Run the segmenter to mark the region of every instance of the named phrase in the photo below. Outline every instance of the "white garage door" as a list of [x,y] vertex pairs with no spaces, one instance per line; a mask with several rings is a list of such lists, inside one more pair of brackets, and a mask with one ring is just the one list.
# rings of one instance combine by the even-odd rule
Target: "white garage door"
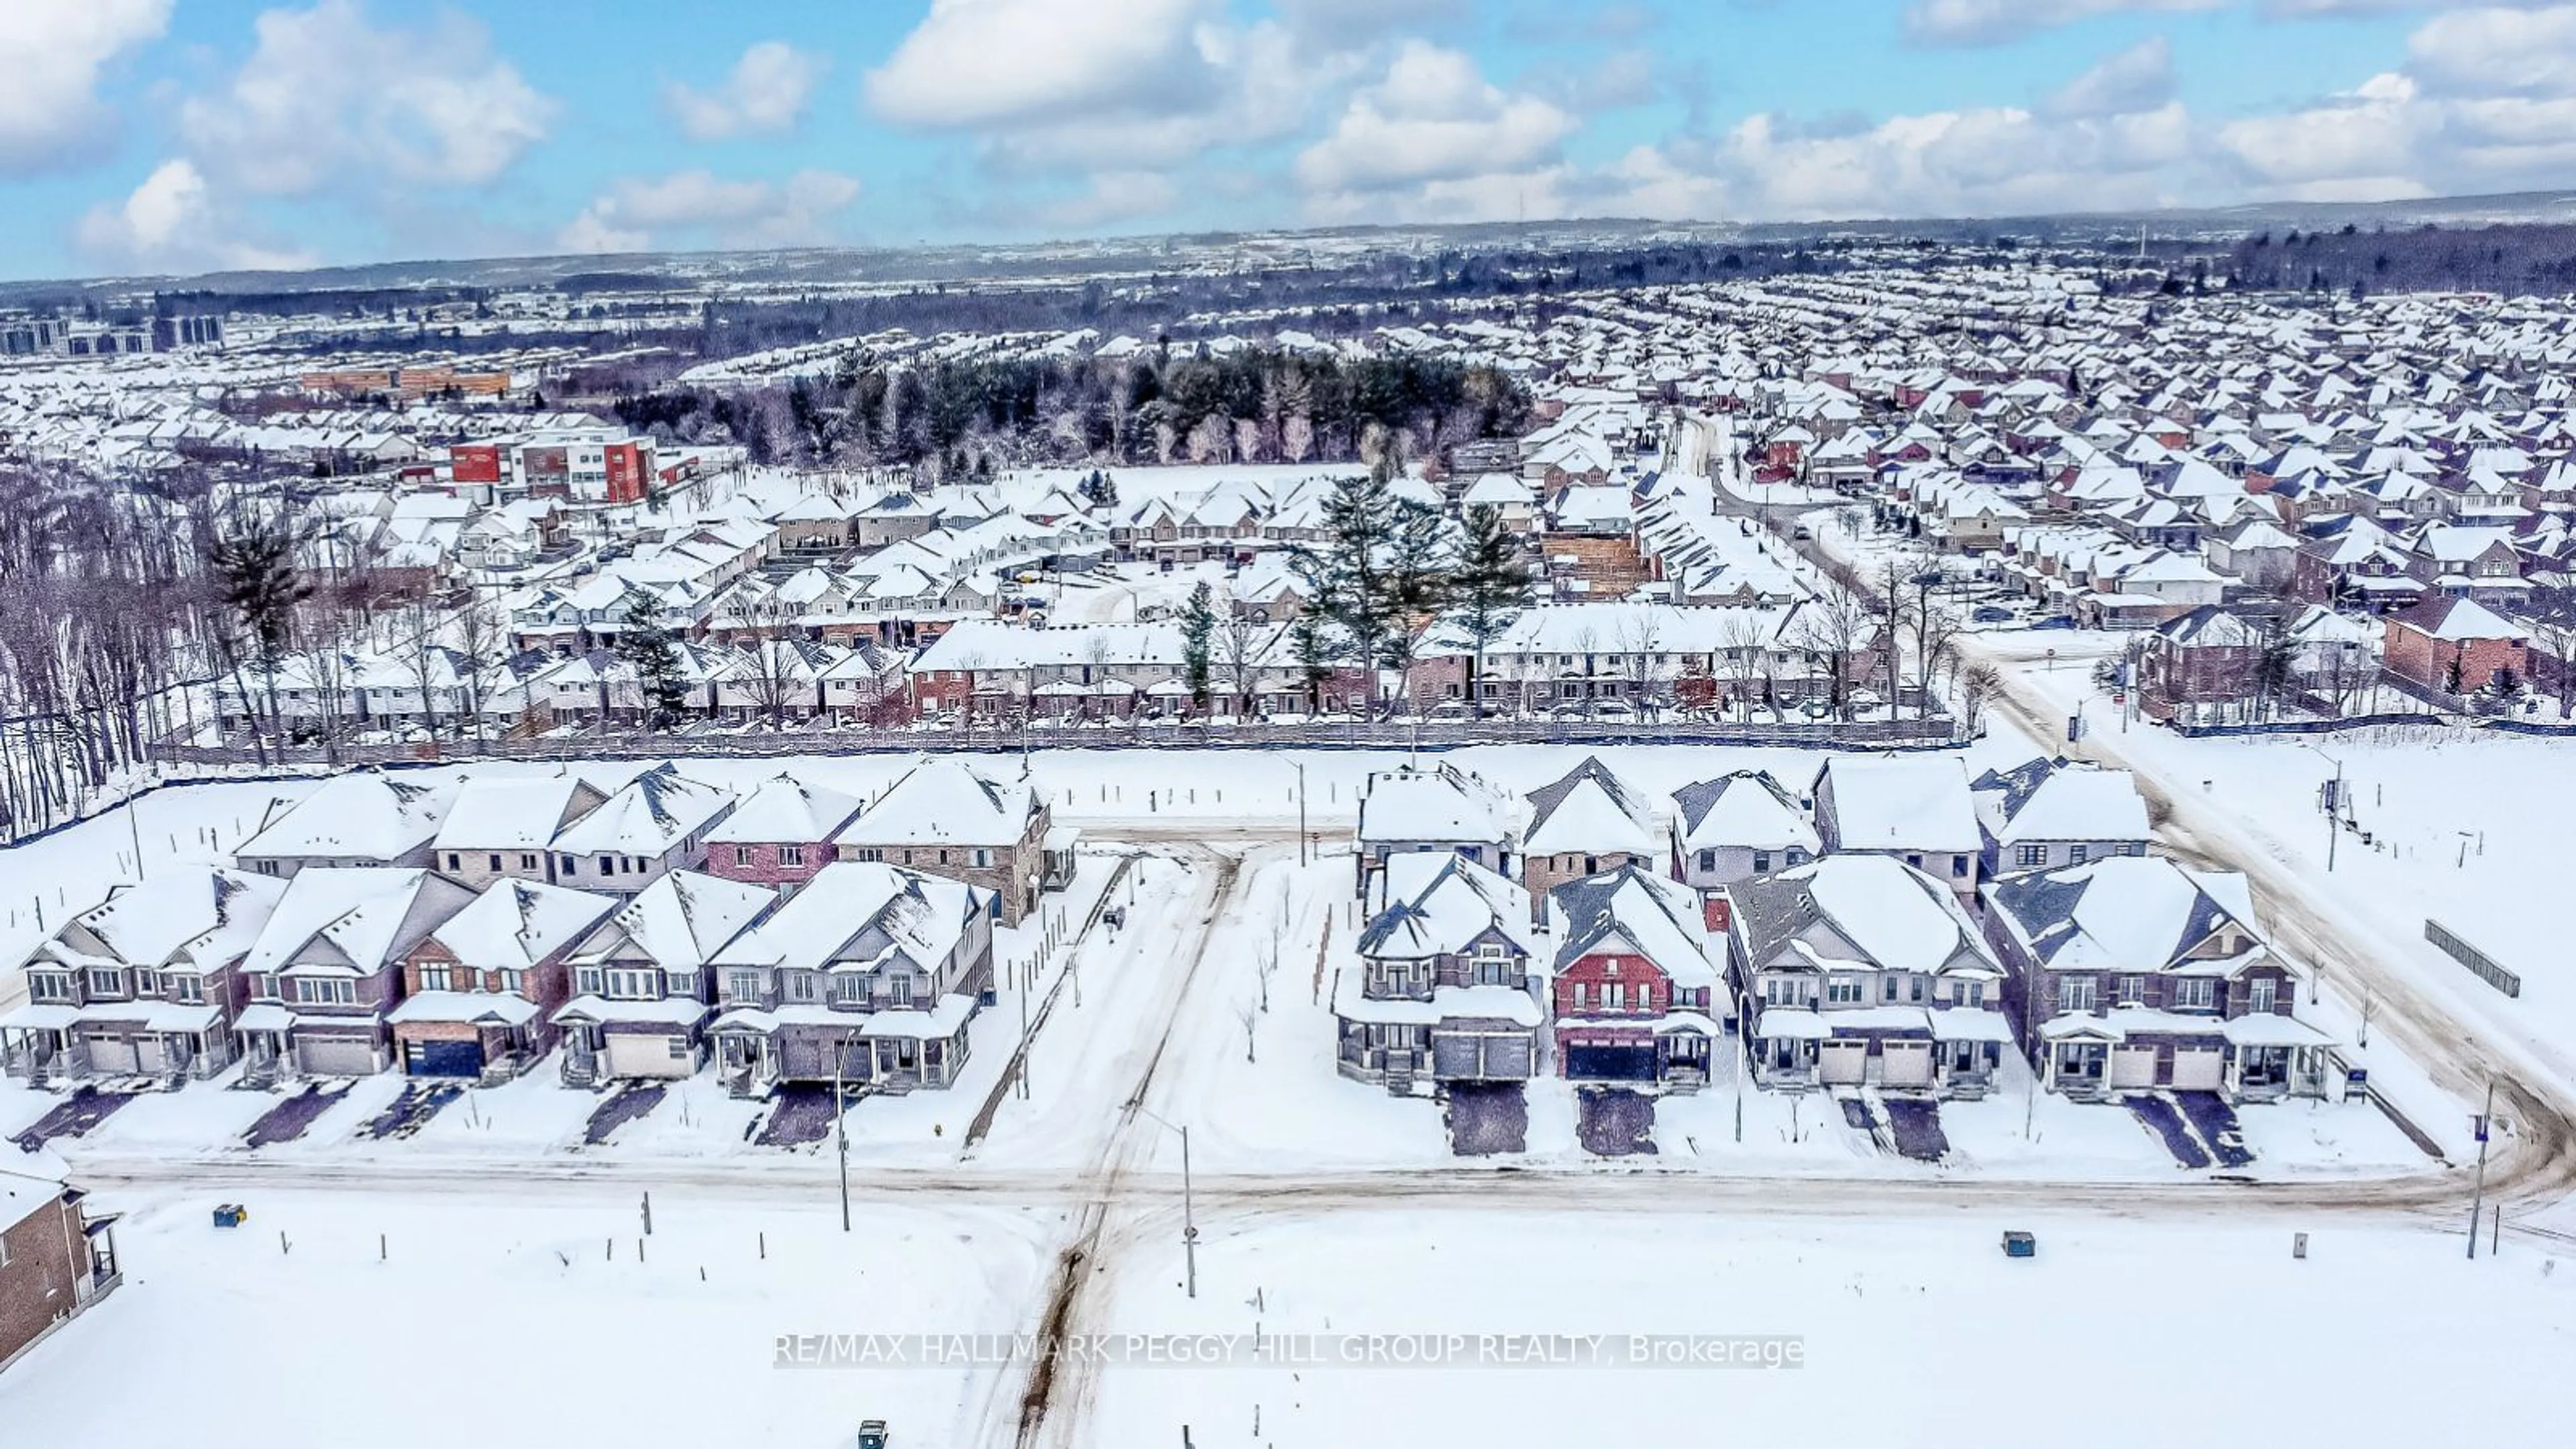
[[2158,1052],[2154,1046],[2117,1046],[2111,1052],[2109,1085],[2114,1088],[2148,1088],[2155,1085]]
[[673,1055],[672,1043],[680,1038],[655,1034],[611,1034],[606,1037],[605,1059],[608,1076],[622,1078],[675,1078],[687,1076],[694,1070],[695,1060],[692,1054]]
[[1932,1079],[1932,1061],[1931,1044],[1927,1041],[1889,1039],[1882,1042],[1882,1084],[1888,1087],[1905,1088],[1928,1086]]
[[168,1062],[162,1039],[158,1037],[145,1037],[136,1039],[137,1070],[143,1073],[157,1075],[168,1070]]
[[100,1037],[89,1040],[91,1068],[94,1074],[104,1076],[135,1075],[140,1069],[136,1044],[130,1039]]
[[307,1073],[324,1076],[352,1076],[371,1075],[380,1069],[374,1048],[368,1039],[345,1037],[308,1037],[296,1044],[301,1070]]
[[1829,1085],[1856,1085],[1864,1082],[1868,1056],[1866,1040],[1827,1040],[1819,1044],[1820,1081]]
[[2174,1054],[2171,1086],[2177,1090],[2219,1090],[2223,1079],[2223,1052],[2217,1048],[2177,1048]]

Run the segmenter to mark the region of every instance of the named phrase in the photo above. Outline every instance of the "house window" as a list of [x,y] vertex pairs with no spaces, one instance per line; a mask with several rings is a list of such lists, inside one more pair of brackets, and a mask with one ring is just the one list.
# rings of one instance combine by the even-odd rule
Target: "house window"
[[2116,995],[2117,1004],[2125,1006],[2143,1005],[2146,1001],[2145,977],[2138,975],[2128,975],[2118,978]]
[[1899,975],[1889,974],[1882,977],[1882,1000],[1891,1003],[1896,1002],[1900,999],[1901,981]]
[[694,997],[698,989],[698,976],[694,971],[670,971],[664,973],[663,995]]
[[2046,850],[2044,845],[2034,844],[2024,844],[2017,847],[2016,854],[2016,863],[2020,868],[2029,869],[2046,865]]
[[519,859],[519,865],[522,870],[533,871],[541,868],[541,862],[538,854],[529,852],[522,852]]
[[753,863],[753,849],[748,845],[737,844],[733,849],[733,863],[738,867],[750,867]]
[[726,989],[728,998],[736,1000],[757,999],[761,994],[761,984],[760,973],[756,970],[736,970],[728,973]]
[[1952,855],[1951,860],[1950,873],[1955,878],[1964,878],[1968,875],[1969,857],[1965,855]]
[[452,975],[449,967],[442,965],[425,965],[420,968],[418,974],[422,991],[445,991],[451,988]]
[[2141,841],[2123,842],[2121,849],[2122,854],[2132,857],[2139,857],[2145,854],[2145,843]]
[[1605,987],[1605,1008],[1612,1010],[1624,1010],[1626,1005],[1625,988],[1623,983],[1611,982]]
[[27,978],[31,999],[42,1002],[72,1002],[76,995],[75,977],[67,972],[29,972]]
[[1829,1004],[1840,1005],[1859,1005],[1863,999],[1863,987],[1861,979],[1855,976],[1835,976],[1828,979],[1826,989],[1826,999]]
[[2098,997],[2098,982],[2093,976],[2067,976],[2061,978],[2059,984],[2059,1010],[2069,1012],[2095,1010]]
[[2089,852],[2086,844],[2080,842],[2070,844],[2068,851],[2068,860],[2071,865],[2081,865],[2087,861]]
[[914,981],[910,975],[896,975],[885,979],[887,1000],[894,1006],[900,1008],[908,1007],[912,1004],[914,993]]
[[1586,983],[1578,981],[1572,984],[1572,1003],[1575,1010],[1580,1011],[1587,1006],[1589,990]]
[[446,864],[449,871],[454,872],[461,869],[461,859],[459,853],[451,852],[446,855]]
[[2249,1011],[2259,1014],[2269,1014],[2275,1011],[2277,999],[2277,982],[2267,977],[2253,979],[2249,984]]
[[487,855],[487,867],[490,872],[497,874],[502,870],[502,862],[500,854],[496,852]]
[[789,844],[780,846],[779,857],[781,865],[792,867],[800,867],[805,864],[805,850],[802,844]]
[[568,879],[577,875],[578,865],[577,858],[568,854],[560,857],[559,865],[560,873]]
[[1771,854],[1767,851],[1756,851],[1753,858],[1753,868],[1756,873],[1768,873],[1771,869]]
[[877,863],[883,861],[883,850],[875,848],[858,848],[850,851],[850,858],[857,862]]
[[92,996],[123,996],[123,972],[113,968],[92,968],[88,974],[89,990]]
[[580,967],[575,973],[575,990],[582,994],[599,994],[603,989],[603,971],[597,967]]
[[2172,1005],[2176,1010],[2206,1010],[2215,1006],[2216,982],[2212,977],[2185,977],[2176,979],[2173,984]]
[[1716,867],[1716,851],[1705,849],[1698,852],[1698,868],[1703,871],[1714,871]]
[[1983,1006],[1984,982],[1966,982],[1959,987],[1961,1004],[1971,1008]]
[[811,972],[797,971],[786,974],[784,983],[786,995],[790,1001],[810,1002],[815,1000],[818,994],[816,977]]
[[138,968],[136,975],[136,993],[138,997],[158,997],[162,991],[162,979],[159,971],[148,968]]

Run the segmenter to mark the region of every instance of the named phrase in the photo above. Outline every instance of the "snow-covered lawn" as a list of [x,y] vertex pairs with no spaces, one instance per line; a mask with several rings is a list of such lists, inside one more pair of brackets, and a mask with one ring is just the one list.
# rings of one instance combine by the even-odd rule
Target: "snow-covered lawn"
[[569,1444],[846,1446],[862,1417],[889,1418],[907,1445],[994,1443],[984,1420],[1004,1380],[996,1369],[794,1373],[772,1367],[781,1334],[1021,1330],[1044,1284],[1056,1212],[952,1203],[929,1208],[862,1205],[852,1233],[841,1232],[837,1206],[818,1196],[725,1197],[674,1189],[653,1192],[653,1231],[639,1260],[640,1199],[607,1189],[514,1194],[507,1182],[459,1183],[408,1194],[277,1191],[246,1195],[251,1221],[231,1231],[210,1227],[211,1196],[172,1192],[134,1206],[116,1229],[126,1284],[0,1378],[0,1440],[16,1445],[189,1443],[207,1449],[336,1443],[543,1449]]
[[[1414,1209],[1200,1215],[1199,1298],[1183,1297],[1177,1224],[1154,1223],[1094,1327],[1113,1333],[1198,1333],[1252,1336],[1305,1335],[1586,1335],[1675,1334],[1797,1335],[1803,1369],[1380,1369],[1335,1367],[1106,1368],[1084,1443],[1132,1445],[1176,1443],[1185,1424],[1198,1445],[1773,1443],[2073,1438],[2088,1445],[2563,1443],[2563,1411],[2546,1385],[2576,1350],[2576,1266],[2510,1240],[2498,1260],[2464,1263],[2458,1235],[2271,1217],[2182,1224],[1998,1209],[1928,1216],[1794,1218],[1564,1211]],[[1998,1249],[2004,1229],[2036,1232],[2037,1258],[2009,1261]],[[2310,1232],[2307,1260],[2292,1258],[2295,1231]]]

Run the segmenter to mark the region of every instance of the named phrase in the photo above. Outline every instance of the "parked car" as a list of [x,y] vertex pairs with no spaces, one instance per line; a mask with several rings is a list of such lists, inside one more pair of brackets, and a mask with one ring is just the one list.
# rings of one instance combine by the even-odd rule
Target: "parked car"
[[1976,607],[1972,614],[1972,622],[1979,624],[1998,624],[2011,622],[2015,617],[2013,611],[2002,607],[1990,605]]
[[2076,628],[2076,623],[2070,615],[2053,615],[2038,621],[2030,626],[2033,630],[2072,630]]

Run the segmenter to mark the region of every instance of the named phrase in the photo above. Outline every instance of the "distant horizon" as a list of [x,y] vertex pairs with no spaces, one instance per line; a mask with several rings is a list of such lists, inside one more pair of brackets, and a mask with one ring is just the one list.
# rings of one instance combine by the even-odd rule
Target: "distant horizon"
[[0,62],[21,84],[0,109],[0,276],[58,282],[569,255],[704,254],[781,248],[1018,245],[1332,227],[1635,217],[1718,225],[2109,214],[2536,191],[2576,184],[2565,112],[2576,105],[2576,3],[2515,0],[1756,0],[1687,8],[1655,0],[926,0],[884,5],[782,0],[751,14],[676,3],[401,6],[378,0],[17,0],[0,32]]
[[191,273],[99,273],[83,275],[0,277],[0,288],[22,293],[43,287],[92,288],[117,285],[189,285],[236,278],[294,279],[373,271],[453,267],[567,266],[567,275],[619,271],[622,265],[730,257],[878,253],[898,256],[981,250],[1020,253],[1085,247],[1107,253],[1166,243],[1387,234],[1444,234],[1517,228],[1554,232],[1591,227],[1700,230],[1747,234],[1827,234],[1844,229],[1875,229],[1902,236],[1910,229],[1968,228],[2016,223],[2153,225],[2159,218],[2225,221],[2256,229],[2309,213],[2346,217],[2384,213],[2406,217],[2489,204],[2552,202],[2567,208],[2562,215],[2499,215],[2474,218],[2480,224],[2576,224],[2576,186],[2512,191],[2323,201],[2244,201],[2225,205],[1944,215],[1860,215],[1792,221],[1578,215],[1520,221],[1362,222],[1028,237],[882,242],[855,239],[794,246],[676,247],[624,252],[543,251],[481,255],[400,256],[287,268],[250,268]]

